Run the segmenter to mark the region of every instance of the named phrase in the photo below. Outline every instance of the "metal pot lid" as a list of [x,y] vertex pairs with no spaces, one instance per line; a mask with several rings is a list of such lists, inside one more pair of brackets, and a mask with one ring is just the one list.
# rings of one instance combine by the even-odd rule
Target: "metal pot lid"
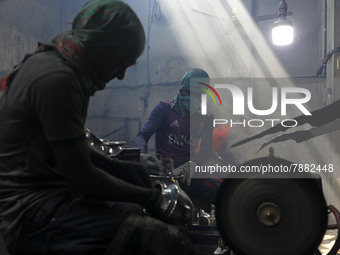
[[105,141],[104,143],[109,146],[121,145],[122,146],[126,144],[126,141]]
[[[326,230],[327,222],[327,206],[322,191],[321,182],[321,178],[260,178],[256,178],[252,177],[235,179],[231,178],[224,180],[218,193],[216,201],[216,215],[217,225],[224,240],[229,247],[239,255],[287,255],[314,254],[322,239]],[[259,165],[267,162],[278,165],[283,164],[290,164],[290,162],[279,158],[271,157],[254,159],[242,165]]]
[[120,152],[124,150],[124,146],[126,142],[124,141],[108,141],[110,142],[105,142],[105,145],[109,148],[108,151],[109,155],[112,156],[117,156]]

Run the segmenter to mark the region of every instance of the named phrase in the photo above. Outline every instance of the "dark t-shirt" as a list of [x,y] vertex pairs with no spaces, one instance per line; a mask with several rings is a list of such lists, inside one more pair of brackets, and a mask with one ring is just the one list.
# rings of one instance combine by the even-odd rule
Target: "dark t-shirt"
[[53,197],[60,196],[70,193],[66,182],[57,165],[50,146],[66,145],[85,138],[84,131],[84,125],[89,98],[85,96],[76,73],[67,65],[63,61],[55,51],[49,51],[32,55],[21,67],[10,86],[1,96],[0,101],[0,227],[1,233],[8,244],[16,241],[20,228],[20,221],[24,213],[37,209],[44,202]]

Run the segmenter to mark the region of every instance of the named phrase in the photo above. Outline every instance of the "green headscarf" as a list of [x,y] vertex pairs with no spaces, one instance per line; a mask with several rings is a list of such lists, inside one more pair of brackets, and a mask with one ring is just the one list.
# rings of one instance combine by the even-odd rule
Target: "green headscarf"
[[105,84],[99,79],[86,53],[88,51],[94,51],[102,54],[109,55],[118,60],[124,59],[127,60],[134,60],[138,58],[143,51],[145,43],[145,34],[141,22],[133,10],[124,2],[117,0],[91,0],[83,6],[74,19],[72,29],[60,34],[56,36],[46,43],[39,43],[39,47],[33,54],[27,54],[19,65],[9,74],[0,80],[0,86],[1,90],[5,90],[10,84],[13,78],[24,62],[31,56],[39,52],[56,49],[67,64],[74,68],[81,80],[84,92],[88,95],[93,95],[96,90],[103,89]]
[[111,55],[117,57],[129,58],[136,59],[142,54],[145,43],[145,34],[141,22],[133,10],[124,2],[117,0],[92,0],[85,4],[73,20],[71,34],[79,40],[87,49],[96,51],[100,53]]
[[202,93],[200,89],[199,88],[201,87],[199,83],[198,82],[209,84],[210,80],[209,75],[203,70],[199,68],[192,68],[194,69],[187,70],[183,76],[181,80],[180,87],[180,89],[192,90],[193,89]]

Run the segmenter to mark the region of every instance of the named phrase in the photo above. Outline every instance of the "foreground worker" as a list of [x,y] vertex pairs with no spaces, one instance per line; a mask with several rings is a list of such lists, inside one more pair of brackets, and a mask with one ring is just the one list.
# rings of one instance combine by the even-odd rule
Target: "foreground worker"
[[[104,89],[106,83],[115,78],[123,79],[127,68],[136,63],[144,48],[145,34],[139,19],[131,8],[123,2],[116,0],[93,0],[84,5],[73,21],[72,29],[56,36],[48,43],[40,43],[38,49],[32,54],[26,55],[24,59],[11,73],[0,80],[2,94],[0,101],[0,230],[10,252],[17,254],[159,254],[191,254],[191,244],[184,233],[177,228],[143,214],[144,208],[151,213],[157,209],[161,196],[161,190],[152,187],[146,168],[143,164],[125,162],[109,159],[95,163],[92,159],[104,157],[91,150],[86,141],[84,125],[89,99],[96,91]],[[102,201],[115,201],[108,204]]]

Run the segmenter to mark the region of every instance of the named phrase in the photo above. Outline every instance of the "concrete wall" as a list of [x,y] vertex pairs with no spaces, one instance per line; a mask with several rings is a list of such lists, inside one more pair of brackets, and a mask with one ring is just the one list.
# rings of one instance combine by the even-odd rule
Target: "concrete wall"
[[57,1],[49,0],[33,0],[29,1],[21,0],[0,0],[0,7],[0,76],[6,73],[23,58],[25,54],[33,51],[36,49],[38,41],[44,41],[49,39],[56,34],[70,27],[69,22],[71,22],[74,15],[79,8],[85,1],[75,0],[69,1],[61,0]]

